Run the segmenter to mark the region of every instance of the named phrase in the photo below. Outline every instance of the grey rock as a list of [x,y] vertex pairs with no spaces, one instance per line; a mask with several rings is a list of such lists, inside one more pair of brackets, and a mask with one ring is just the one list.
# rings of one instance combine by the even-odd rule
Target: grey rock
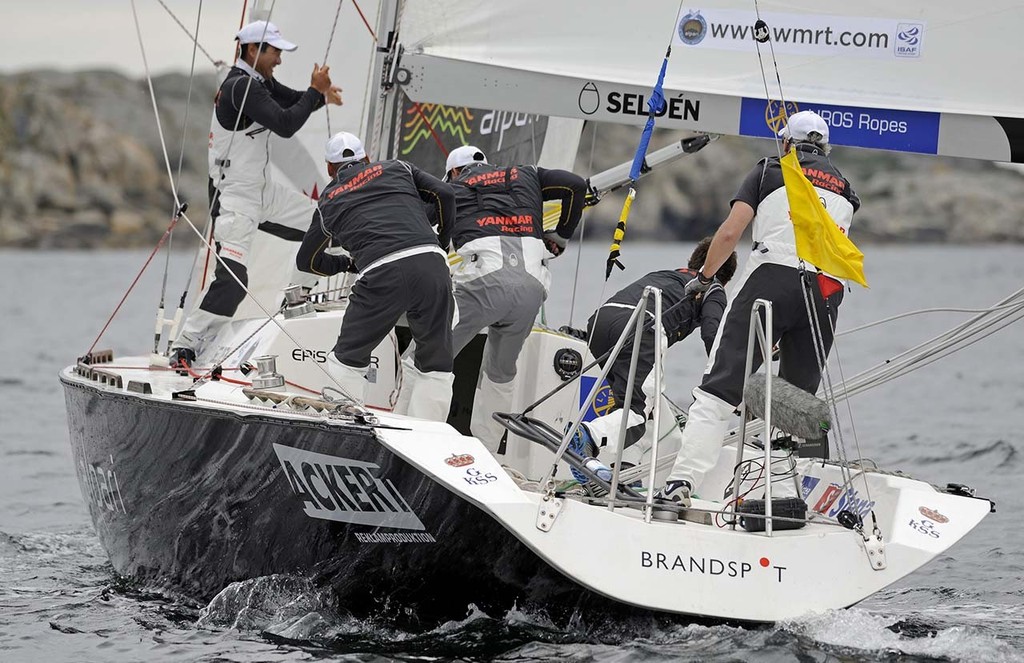
[[[87,248],[99,246],[151,246],[166,229],[173,203],[147,84],[107,71],[60,72],[36,71],[0,76],[0,246]],[[991,163],[836,147],[831,158],[853,183],[863,202],[851,235],[857,241],[953,241],[961,243],[991,241],[1024,241],[1024,176]],[[695,239],[713,232],[725,217],[740,181],[759,158],[776,152],[774,141],[723,137],[698,153],[643,178],[628,226],[627,242],[633,239]],[[190,217],[201,222],[207,199],[206,148],[216,77],[170,74],[152,80],[174,175],[180,156],[182,168],[178,186],[180,198],[193,203]],[[618,125],[590,125],[583,133],[575,171],[587,175],[632,159],[641,129]],[[586,213],[586,239],[609,241],[626,191],[619,190]],[[651,151],[690,134],[656,129]],[[192,232],[178,232],[175,246],[197,244]]]

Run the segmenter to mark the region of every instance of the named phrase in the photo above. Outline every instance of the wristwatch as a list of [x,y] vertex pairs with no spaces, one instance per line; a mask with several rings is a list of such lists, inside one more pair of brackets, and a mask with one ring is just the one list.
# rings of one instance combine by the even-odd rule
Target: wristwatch
[[698,271],[697,278],[699,283],[706,285],[711,284],[715,277],[706,277],[702,271]]

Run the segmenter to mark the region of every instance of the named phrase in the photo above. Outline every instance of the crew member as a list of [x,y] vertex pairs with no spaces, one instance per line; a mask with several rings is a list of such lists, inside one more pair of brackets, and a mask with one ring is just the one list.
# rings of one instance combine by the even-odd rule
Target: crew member
[[[297,241],[308,227],[316,202],[298,191],[275,182],[271,174],[271,133],[288,139],[302,127],[312,112],[327,104],[341,105],[340,89],[331,85],[329,67],[314,65],[309,88],[302,92],[291,89],[274,78],[274,70],[281,62],[281,52],[296,50],[296,45],[284,39],[274,23],[256,21],[246,25],[237,34],[239,57],[217,92],[211,126],[208,159],[214,236],[219,256],[213,278],[199,304],[188,316],[172,349],[171,366],[179,366],[182,359],[189,363],[232,317],[245,296],[251,245],[258,229]],[[293,280],[306,286],[314,285],[317,279],[296,272]]]
[[[794,231],[780,161],[778,156],[761,160],[746,177],[732,202],[730,213],[715,234],[703,267],[686,288],[692,293],[708,290],[715,274],[753,219],[753,247],[740,283],[719,327],[701,385],[693,390],[694,398],[683,433],[681,447],[661,496],[688,506],[691,491],[698,489],[707,472],[716,465],[731,415],[741,402],[752,303],[757,299],[769,300],[773,306],[772,342],[780,349],[779,376],[812,394],[817,390],[822,373],[817,356],[826,357],[832,345],[834,325],[843,294],[843,283],[797,257]],[[849,182],[829,160],[829,125],[813,110],[794,113],[779,135],[783,140],[783,153],[796,149],[802,168],[836,224],[847,234],[860,201]],[[815,323],[820,333],[820,344],[816,350]],[[753,369],[759,368],[759,357],[755,354]],[[807,312],[814,309],[816,321]]]
[[[442,246],[450,244],[463,260],[452,272],[459,319],[453,331],[453,348],[456,355],[484,328],[488,332],[471,421],[471,431],[492,451],[496,451],[504,429],[492,417],[493,412],[507,412],[511,408],[517,359],[547,293],[547,271],[545,258],[562,254],[580,219],[587,190],[586,180],[570,172],[527,165],[505,167],[490,165],[482,151],[470,145],[452,150],[446,161],[446,176],[455,190],[457,202],[456,222],[440,234]],[[551,199],[562,202],[558,226],[546,233],[543,226],[543,202]]]
[[[403,383],[395,412],[445,422],[449,411],[453,382],[452,321],[454,305],[446,252],[441,250],[424,202],[428,204],[443,234],[454,222],[455,196],[450,186],[404,161],[369,162],[361,141],[351,133],[339,132],[326,145],[327,169],[332,180],[320,197],[319,208],[296,255],[299,270],[324,277],[346,271],[358,272],[334,350],[328,356],[328,371],[347,393],[363,404],[367,387],[366,376],[372,352],[405,313],[416,348],[403,362]],[[328,250],[341,246],[350,256],[338,255]]]
[[[616,293],[588,319],[588,344],[592,354],[599,359],[611,350],[626,328],[630,317],[647,286],[660,288],[662,295],[662,331],[669,348],[698,329],[706,350],[709,354],[727,303],[724,287],[734,275],[737,264],[736,254],[732,253],[715,273],[714,281],[705,292],[692,296],[685,295],[686,285],[697,276],[698,270],[704,265],[712,239],[708,237],[700,241],[689,258],[687,268],[651,272]],[[607,378],[615,403],[614,410],[581,426],[573,442],[573,450],[593,457],[607,446],[614,453],[621,423],[631,360],[632,337],[630,336],[617,357],[611,359],[613,363]],[[643,436],[658,392],[652,374],[655,357],[654,326],[648,326],[642,336],[629,412],[624,446],[629,447]],[[647,319],[654,318],[654,299],[650,297],[647,306]]]

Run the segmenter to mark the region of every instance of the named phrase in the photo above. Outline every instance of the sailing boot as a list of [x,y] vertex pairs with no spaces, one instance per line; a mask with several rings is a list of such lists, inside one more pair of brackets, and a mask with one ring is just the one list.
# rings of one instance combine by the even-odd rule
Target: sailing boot
[[[569,444],[568,449],[586,460],[596,463],[591,469],[596,472],[602,470],[608,470],[609,468],[595,458],[599,452],[596,444],[594,441],[586,424],[580,423]],[[570,466],[571,473],[575,480],[581,485],[587,484],[589,480],[583,473],[574,467]],[[572,425],[567,423],[566,431]]]
[[177,375],[188,376],[188,369],[194,365],[196,358],[196,352],[190,348],[184,347],[173,347],[169,359],[169,367],[176,369]]
[[349,396],[353,398],[360,407],[364,405],[368,386],[366,376],[369,367],[353,367],[342,363],[333,351],[328,353],[327,360],[327,369],[330,376],[343,391]]
[[435,371],[421,372],[415,366],[411,357],[402,360],[403,373],[402,384],[394,410],[396,414],[443,422],[447,421],[451,403],[454,374],[450,372]]
[[496,453],[505,428],[491,416],[497,412],[511,412],[514,390],[514,380],[504,383],[498,383],[491,381],[482,371],[479,385],[475,395],[470,427],[473,435],[479,439],[492,454]]
[[676,481],[668,481],[664,487],[656,493],[655,498],[657,500],[674,503],[681,507],[688,508],[691,506],[691,499],[692,487],[688,480],[678,480]]

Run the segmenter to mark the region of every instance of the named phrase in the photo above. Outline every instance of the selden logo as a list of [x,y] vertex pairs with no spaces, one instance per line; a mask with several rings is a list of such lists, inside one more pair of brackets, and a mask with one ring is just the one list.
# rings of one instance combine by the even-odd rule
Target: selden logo
[[896,57],[919,57],[921,53],[924,26],[922,24],[910,23],[899,23],[897,26],[896,37],[894,41],[894,53]]
[[597,111],[601,102],[600,94],[596,86],[592,81],[584,85],[579,94],[578,102],[581,112],[587,115],[591,115]]
[[380,468],[375,464],[302,450],[274,443],[274,449],[293,492],[302,500],[305,513],[310,517],[357,524],[401,529],[424,530],[424,526],[390,480],[378,478],[375,474]]

